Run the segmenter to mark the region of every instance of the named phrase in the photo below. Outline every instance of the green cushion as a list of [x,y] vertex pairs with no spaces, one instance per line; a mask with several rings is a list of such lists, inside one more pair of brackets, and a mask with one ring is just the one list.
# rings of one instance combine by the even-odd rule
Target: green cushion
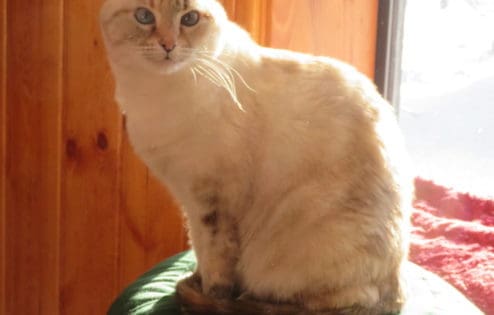
[[[173,298],[177,281],[188,275],[194,270],[196,261],[193,253],[189,251],[173,257],[159,264],[132,284],[118,297],[109,310],[108,315],[156,315],[181,314]],[[476,307],[446,282],[433,274],[409,262],[407,266],[407,271],[409,298],[405,307],[399,315],[438,315],[467,314],[471,315],[482,314]]]

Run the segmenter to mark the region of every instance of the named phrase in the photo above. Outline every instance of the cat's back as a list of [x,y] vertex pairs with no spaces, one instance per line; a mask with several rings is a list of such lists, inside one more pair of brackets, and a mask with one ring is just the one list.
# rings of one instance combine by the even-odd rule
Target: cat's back
[[351,187],[357,182],[385,182],[391,185],[396,181],[407,181],[409,176],[404,172],[408,167],[400,167],[409,163],[392,106],[380,95],[371,80],[350,65],[338,60],[327,57],[319,57],[282,50],[262,48],[257,68],[259,80],[255,106],[261,107],[267,119],[264,137],[265,150],[270,162],[266,162],[267,183],[283,180],[280,176],[286,169],[295,168],[305,170],[300,174],[309,174],[308,168],[316,169],[317,176],[336,178],[341,178],[340,187],[346,186]]
[[260,57],[255,68],[257,81],[255,94],[257,104],[269,118],[272,125],[290,129],[299,126],[302,131],[313,132],[328,136],[345,138],[352,135],[373,135],[378,136],[380,126],[384,124],[393,129],[397,129],[392,107],[383,99],[370,79],[349,64],[332,58],[315,56],[283,50],[265,48],[261,48]]
[[268,110],[276,117],[289,117],[293,115],[298,117],[310,115],[329,118],[333,117],[341,123],[347,119],[354,120],[366,120],[370,123],[380,119],[380,112],[389,112],[391,108],[387,102],[381,97],[372,81],[352,66],[344,62],[332,58],[315,56],[283,50],[266,48],[261,48],[260,57],[256,68],[258,81],[257,86],[258,91],[257,96],[258,103],[267,104]]

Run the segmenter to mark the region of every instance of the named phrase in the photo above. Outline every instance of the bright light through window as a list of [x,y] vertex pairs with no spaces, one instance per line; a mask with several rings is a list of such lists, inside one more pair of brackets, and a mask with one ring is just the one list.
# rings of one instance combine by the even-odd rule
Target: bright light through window
[[436,181],[437,183],[482,196],[494,196],[494,0],[408,0],[405,20],[400,109],[400,122],[419,176]]

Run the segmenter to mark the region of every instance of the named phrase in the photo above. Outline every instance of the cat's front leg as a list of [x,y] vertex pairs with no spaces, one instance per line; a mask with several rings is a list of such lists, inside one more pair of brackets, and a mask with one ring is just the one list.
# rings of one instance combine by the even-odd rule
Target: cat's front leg
[[235,294],[235,270],[238,258],[239,246],[238,230],[235,220],[228,211],[228,202],[220,193],[216,185],[206,184],[204,187],[195,189],[195,196],[197,200],[197,208],[189,215],[190,233],[191,241],[197,257],[198,263],[197,272],[201,280],[202,291],[208,295],[217,298],[232,298]]
[[190,234],[194,250],[195,250],[198,262],[197,271],[201,280],[201,284],[203,292],[208,295],[217,298],[229,298],[234,295],[235,283],[235,268],[238,256],[238,243],[235,229],[231,220],[228,216],[216,211],[204,215],[196,223],[191,225],[191,229]]

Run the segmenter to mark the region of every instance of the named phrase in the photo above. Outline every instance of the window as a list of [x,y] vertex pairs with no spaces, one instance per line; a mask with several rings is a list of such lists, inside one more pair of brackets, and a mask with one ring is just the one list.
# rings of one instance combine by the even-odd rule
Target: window
[[417,175],[443,185],[482,196],[494,196],[494,0],[410,0],[404,7],[404,18],[403,39],[402,43],[394,41],[396,46],[402,44],[401,65],[401,82],[392,86],[400,122],[408,147],[416,168]]

